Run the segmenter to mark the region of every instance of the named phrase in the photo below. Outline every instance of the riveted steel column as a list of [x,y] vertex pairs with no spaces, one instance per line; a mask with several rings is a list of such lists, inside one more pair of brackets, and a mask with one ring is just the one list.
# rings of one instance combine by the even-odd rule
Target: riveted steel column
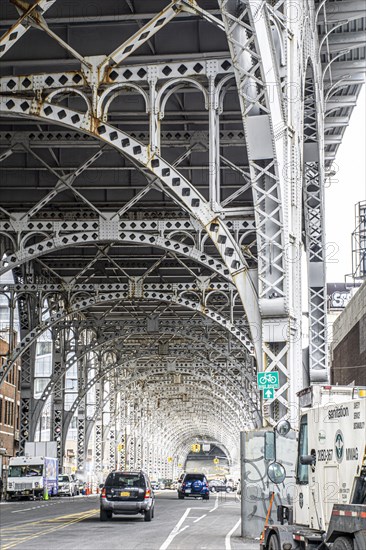
[[218,154],[218,149],[216,141],[218,136],[217,123],[218,123],[217,112],[215,84],[216,73],[213,70],[209,75],[209,196],[210,206],[214,211],[217,206],[219,194],[218,185],[218,178],[217,163],[219,158]]
[[326,295],[325,270],[324,208],[323,155],[323,141],[319,140],[320,134],[318,128],[321,118],[317,115],[318,104],[313,73],[309,66],[305,79],[304,112],[304,194],[303,201],[304,205],[305,235],[308,268],[309,306],[309,366],[310,382],[327,382],[329,378],[327,359],[327,333],[326,308],[327,304]]
[[[252,2],[248,0],[219,0],[226,31],[236,78],[244,126],[255,210],[258,254],[258,288],[261,325],[258,336],[261,340],[263,370],[279,372],[280,388],[275,391],[275,400],[267,401],[263,409],[264,421],[273,425],[282,417],[290,415],[290,402],[295,399],[296,390],[302,388],[301,330],[301,294],[290,287],[289,245],[296,222],[290,224],[288,207],[291,192],[288,177],[293,160],[289,154],[287,124],[281,80],[280,59],[273,37],[273,29],[269,13],[270,9],[266,2]],[[279,38],[288,44],[288,33],[282,28],[283,35]],[[294,248],[298,245],[300,235],[296,234]],[[301,214],[292,211],[293,216]]]
[[85,472],[86,456],[86,416],[87,394],[85,394],[84,389],[87,383],[87,356],[86,356],[79,360],[78,361],[78,383],[79,401],[77,415],[77,470],[81,472]]
[[109,470],[116,470],[116,386],[114,372],[112,372],[109,378],[109,419],[110,417],[109,424]]
[[149,141],[152,154],[155,152],[160,155],[160,141],[161,137],[160,126],[160,121],[158,108],[156,102],[157,71],[155,67],[149,67],[148,70],[149,94],[150,103],[147,107],[149,111]]
[[97,417],[96,418],[94,432],[94,468],[99,481],[102,473],[102,463],[103,459],[102,450],[103,426],[102,403],[102,383],[99,379],[95,386],[95,405]]
[[53,343],[52,350],[52,374],[57,377],[57,381],[54,386],[53,390],[51,406],[51,420],[52,440],[57,442],[57,457],[59,461],[59,465],[60,471],[62,471],[64,455],[64,435],[63,431],[64,427],[64,409],[65,387],[65,375],[63,374],[64,366],[65,330],[54,328],[52,331],[52,339]]

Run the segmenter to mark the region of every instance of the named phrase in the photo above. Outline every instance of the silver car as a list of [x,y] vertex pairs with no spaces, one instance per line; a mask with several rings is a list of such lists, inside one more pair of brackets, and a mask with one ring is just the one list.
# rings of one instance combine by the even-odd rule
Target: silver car
[[131,515],[142,514],[145,521],[151,521],[154,516],[155,496],[149,478],[143,471],[135,472],[129,472],[113,471],[108,476],[105,482],[101,487],[100,502],[100,521],[106,521],[112,518],[113,514]]
[[70,474],[60,474],[58,478],[58,495],[61,496],[61,495],[74,496],[79,493],[78,492],[78,488],[74,476]]

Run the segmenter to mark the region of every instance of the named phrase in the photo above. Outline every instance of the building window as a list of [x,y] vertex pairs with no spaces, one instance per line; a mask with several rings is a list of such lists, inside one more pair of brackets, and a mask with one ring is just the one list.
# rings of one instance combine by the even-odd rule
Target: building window
[[20,393],[21,387],[21,370],[18,366],[17,374],[18,378],[17,379],[17,388]]
[[49,354],[52,352],[52,342],[50,341],[46,341],[48,342],[37,342],[37,350],[36,352],[37,356]]
[[20,406],[21,405],[17,404],[17,415],[16,424],[16,428],[19,432],[20,428]]
[[13,366],[8,373],[5,378],[6,382],[14,386],[15,378],[14,366]]
[[4,420],[4,424],[5,424],[9,426],[13,426],[14,418],[14,402],[10,400],[6,399],[5,400],[5,407]]
[[4,397],[0,396],[0,424],[2,423],[3,419],[3,398]]

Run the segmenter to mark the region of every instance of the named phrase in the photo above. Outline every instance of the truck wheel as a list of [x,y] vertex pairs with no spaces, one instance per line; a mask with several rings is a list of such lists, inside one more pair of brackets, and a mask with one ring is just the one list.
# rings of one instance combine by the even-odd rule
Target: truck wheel
[[100,509],[100,521],[102,521],[103,522],[109,520],[108,515],[107,511],[106,511],[102,509]]
[[280,550],[280,544],[277,535],[274,533],[273,533],[269,540],[268,549],[269,550]]
[[354,550],[354,546],[352,540],[346,537],[338,537],[335,541],[332,547],[332,550]]

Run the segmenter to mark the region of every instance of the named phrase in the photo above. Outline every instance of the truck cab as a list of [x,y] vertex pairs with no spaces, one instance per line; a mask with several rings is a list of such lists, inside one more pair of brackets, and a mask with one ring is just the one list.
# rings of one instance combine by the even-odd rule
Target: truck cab
[[12,457],[9,461],[9,468],[6,491],[8,499],[15,497],[25,497],[32,498],[43,497],[46,491],[49,496],[57,494],[57,483],[58,461],[56,458],[41,457],[26,457]]
[[366,400],[363,396],[364,390],[350,387],[326,386],[328,387],[314,386],[309,396],[309,391],[300,392],[300,420],[296,477],[296,486],[297,492],[294,496],[294,520],[296,524],[305,525],[323,532],[328,531],[334,504],[362,504],[366,494],[366,437]]
[[300,415],[295,487],[293,498],[293,507],[279,505],[278,512],[279,526],[272,526],[266,529],[262,546],[263,550],[281,548],[308,550],[316,548],[338,550],[366,550],[366,388],[334,386],[313,386],[298,393]]

